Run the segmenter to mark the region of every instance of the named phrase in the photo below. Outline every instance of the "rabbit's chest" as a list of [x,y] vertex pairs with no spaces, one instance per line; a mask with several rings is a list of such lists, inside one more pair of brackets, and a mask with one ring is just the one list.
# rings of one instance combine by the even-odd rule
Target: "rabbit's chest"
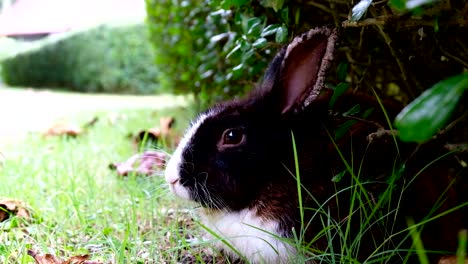
[[[290,256],[294,253],[294,249],[289,245],[280,240],[279,225],[277,221],[264,219],[258,216],[254,210],[245,209],[237,212],[227,212],[223,211],[215,212],[208,212],[202,215],[207,227],[225,240],[240,253],[250,261],[254,263],[288,263]],[[220,241],[216,241],[217,246],[234,256],[236,255],[227,244]]]

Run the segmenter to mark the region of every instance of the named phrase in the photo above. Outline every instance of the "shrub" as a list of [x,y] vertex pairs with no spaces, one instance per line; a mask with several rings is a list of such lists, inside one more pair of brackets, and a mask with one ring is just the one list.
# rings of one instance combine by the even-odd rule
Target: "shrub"
[[12,58],[7,59],[2,62],[2,73],[5,83],[12,86],[56,87],[84,92],[131,93],[147,94],[154,93],[157,88],[155,81],[156,71],[153,61],[153,53],[147,37],[147,30],[143,24],[123,27],[103,26],[51,41],[37,49],[22,53]]
[[[275,33],[280,26],[267,27],[267,15],[253,16],[257,9],[262,9],[262,6],[249,7],[242,12],[219,8],[219,1],[195,1],[147,0],[148,25],[150,29],[152,43],[156,53],[156,64],[160,69],[158,79],[162,89],[173,92],[194,92],[202,103],[206,104],[222,99],[242,94],[252,86],[254,80],[256,81],[266,66],[271,56],[279,46],[276,42],[281,42],[287,39],[285,32],[275,39]],[[270,30],[269,38],[273,41],[268,41],[260,35]]]
[[268,0],[254,1],[236,0],[198,1],[166,0],[146,0],[151,39],[157,54],[156,65],[167,65],[158,76],[164,89],[197,93],[201,99],[216,100],[242,94],[259,78],[266,64],[279,47],[296,35],[316,26],[334,26],[340,29],[340,42],[334,65],[327,80],[331,88],[342,82],[350,83],[353,89],[373,94],[374,89],[380,97],[393,97],[405,103],[409,102],[424,90],[441,80],[461,73],[468,63],[463,37],[467,32],[466,19],[462,19],[464,0],[455,0],[449,5],[431,0],[425,1],[393,0],[371,5],[371,1],[335,1],[329,0],[307,1],[288,1]]

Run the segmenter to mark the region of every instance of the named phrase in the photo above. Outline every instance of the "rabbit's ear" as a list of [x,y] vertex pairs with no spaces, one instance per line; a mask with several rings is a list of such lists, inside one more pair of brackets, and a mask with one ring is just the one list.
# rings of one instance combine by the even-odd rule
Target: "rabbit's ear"
[[328,28],[315,28],[297,37],[287,46],[281,50],[271,63],[266,73],[262,84],[263,88],[275,94],[280,104],[281,113],[285,113],[291,111],[300,111],[316,99],[323,87],[326,72],[330,66],[334,51],[337,35],[336,31]]

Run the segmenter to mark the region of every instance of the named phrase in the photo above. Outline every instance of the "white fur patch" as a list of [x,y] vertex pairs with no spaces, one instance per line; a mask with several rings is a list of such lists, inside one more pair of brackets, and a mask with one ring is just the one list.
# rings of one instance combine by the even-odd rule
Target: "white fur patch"
[[[236,212],[217,211],[215,212],[206,209],[202,215],[205,225],[211,230],[222,237],[249,261],[253,263],[291,263],[291,258],[295,252],[294,248],[280,240],[280,236],[278,233],[278,222],[264,219],[256,215],[256,211],[246,209]],[[190,200],[190,195],[187,189],[180,184],[180,171],[183,160],[182,155],[190,146],[189,144],[197,130],[206,119],[216,114],[215,109],[199,116],[198,118],[187,131],[172,156],[166,167],[165,178],[171,189],[174,194],[182,198]],[[237,254],[221,241],[217,240],[214,244],[233,256],[237,257]]]
[[190,200],[190,195],[187,189],[180,184],[180,169],[182,161],[182,154],[188,146],[188,144],[200,126],[208,117],[213,116],[214,112],[208,112],[201,115],[198,118],[187,131],[174,152],[171,158],[167,164],[165,172],[165,177],[166,181],[169,185],[172,192],[176,195],[182,198]]
[[[281,240],[278,230],[278,222],[270,220],[265,220],[258,216],[254,210],[245,209],[237,212],[218,211],[214,212],[207,210],[202,215],[205,225],[211,230],[223,238],[249,261],[252,263],[291,263],[296,251],[292,246]],[[236,254],[223,242],[216,239],[216,246],[221,248],[231,255],[236,256]]]

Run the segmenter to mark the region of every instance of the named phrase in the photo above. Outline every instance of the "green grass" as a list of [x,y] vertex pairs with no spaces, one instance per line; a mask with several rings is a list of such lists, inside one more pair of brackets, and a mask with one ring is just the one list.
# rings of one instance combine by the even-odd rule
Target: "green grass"
[[[142,177],[134,175],[123,178],[108,169],[108,163],[124,161],[135,152],[135,147],[126,135],[158,124],[159,116],[176,116],[176,130],[181,132],[195,113],[177,98],[169,96],[161,97],[147,97],[96,95],[92,96],[80,94],[51,92],[41,93],[11,89],[0,89],[0,124],[5,125],[0,132],[0,196],[18,199],[26,203],[33,214],[32,220],[26,224],[16,218],[0,224],[0,263],[34,263],[33,258],[27,255],[28,248],[42,254],[49,253],[64,259],[77,255],[90,254],[91,259],[108,263],[219,263],[230,262],[211,247],[212,243],[201,239],[204,227],[195,221],[190,209],[196,205],[185,203],[170,193],[162,176]],[[400,172],[397,167],[387,189],[380,197],[371,198],[364,188],[367,183],[359,180],[360,171],[346,163],[348,172],[353,180],[348,188],[340,190],[328,199],[335,199],[347,192],[352,194],[352,204],[338,204],[349,208],[349,217],[340,223],[331,217],[324,204],[317,204],[317,208],[308,208],[301,204],[301,210],[312,210],[325,226],[316,238],[325,237],[331,246],[318,252],[313,243],[303,243],[303,230],[295,232],[296,237],[286,241],[297,249],[297,264],[311,259],[324,263],[360,263],[355,259],[361,248],[361,239],[371,226],[376,225],[392,229],[392,220],[399,212],[388,206],[392,200],[398,202],[401,194],[392,189],[393,184],[399,177]],[[38,124],[48,124],[55,120],[62,120],[83,123],[96,116],[100,120],[83,135],[76,138],[54,137],[43,137],[39,132],[18,134],[25,130],[40,130]],[[415,243],[415,248],[403,249],[396,243],[397,248],[389,250],[391,238],[402,238],[418,242],[420,223],[414,225],[410,223],[405,235],[389,234],[386,244],[380,245],[366,263],[383,263],[391,255],[401,254],[403,261],[408,253],[421,252],[423,245]],[[309,219],[301,218],[301,225],[306,229],[310,224]],[[360,230],[352,230],[352,223],[361,223]],[[341,242],[340,248],[333,248],[331,240]],[[306,189],[302,189],[301,197],[311,196]],[[466,245],[466,233],[460,240],[460,245]],[[465,255],[464,246],[460,246],[460,256]],[[297,177],[298,190],[301,190],[300,177]],[[290,172],[294,177],[299,169],[296,163],[296,172]],[[214,238],[223,239],[213,234]]]
[[[132,176],[123,178],[108,169],[108,163],[124,161],[136,152],[131,141],[126,137],[129,133],[157,125],[161,116],[176,116],[178,130],[184,129],[193,113],[189,108],[169,108],[159,109],[160,97],[152,97],[154,104],[149,104],[151,97],[118,97],[122,104],[116,103],[117,96],[88,96],[76,94],[50,93],[66,107],[66,102],[74,102],[75,106],[83,105],[83,111],[57,109],[66,120],[81,123],[95,116],[99,117],[99,121],[83,135],[76,138],[54,137],[44,137],[38,133],[30,133],[11,141],[0,144],[1,159],[0,168],[0,196],[22,200],[28,205],[34,215],[31,223],[21,224],[9,220],[0,224],[0,263],[35,263],[26,250],[32,249],[42,254],[51,253],[63,259],[76,255],[90,254],[92,259],[110,263],[175,263],[191,256],[203,256],[205,249],[188,247],[186,240],[197,235],[189,213],[177,210],[188,207],[170,194],[163,177]],[[29,99],[19,96],[16,105],[11,102],[9,111],[3,111],[1,115],[9,115],[28,105]],[[29,111],[30,117],[26,121],[42,118],[43,110]],[[126,117],[111,123],[110,116]],[[22,118],[27,118],[25,113],[17,113]],[[12,93],[24,91],[7,90]]]

